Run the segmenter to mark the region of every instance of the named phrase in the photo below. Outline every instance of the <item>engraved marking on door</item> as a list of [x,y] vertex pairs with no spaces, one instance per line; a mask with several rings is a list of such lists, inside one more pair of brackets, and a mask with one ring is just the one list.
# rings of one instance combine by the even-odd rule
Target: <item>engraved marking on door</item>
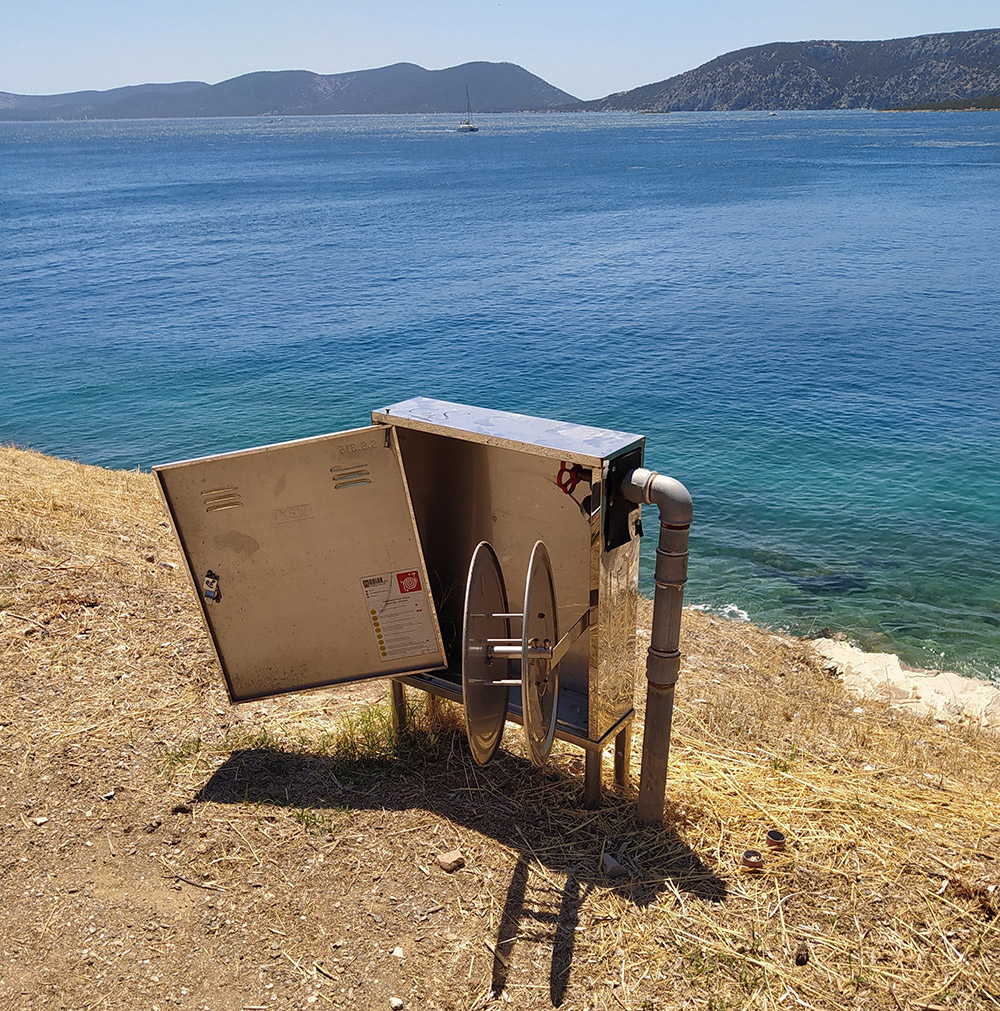
[[374,437],[370,437],[365,439],[361,439],[347,443],[343,443],[339,448],[339,452],[341,456],[378,449],[380,440]]
[[307,519],[312,516],[310,505],[307,503],[298,505],[283,507],[275,510],[275,518],[278,523],[287,523]]

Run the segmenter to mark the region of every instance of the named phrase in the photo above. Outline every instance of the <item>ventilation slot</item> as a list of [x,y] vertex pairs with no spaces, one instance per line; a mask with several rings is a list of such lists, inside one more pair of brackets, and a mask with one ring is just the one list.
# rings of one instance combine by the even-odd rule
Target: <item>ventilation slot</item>
[[243,506],[240,492],[235,485],[200,492],[208,513],[235,508]]
[[349,467],[331,468],[331,473],[335,489],[348,488],[372,483],[366,465],[362,463]]

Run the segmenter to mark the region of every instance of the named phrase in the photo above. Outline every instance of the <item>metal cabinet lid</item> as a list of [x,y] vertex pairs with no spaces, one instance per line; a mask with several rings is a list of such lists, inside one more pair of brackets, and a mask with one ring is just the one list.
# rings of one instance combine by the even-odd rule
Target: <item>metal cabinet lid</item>
[[486,409],[423,397],[416,397],[372,412],[373,423],[406,427],[495,446],[523,451],[557,460],[562,459],[593,467],[634,447],[644,445],[644,436],[503,411]]

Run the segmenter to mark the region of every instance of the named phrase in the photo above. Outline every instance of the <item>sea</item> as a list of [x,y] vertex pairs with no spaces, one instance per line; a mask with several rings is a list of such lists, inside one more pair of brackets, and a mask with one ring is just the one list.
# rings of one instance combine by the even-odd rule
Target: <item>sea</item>
[[[176,121],[0,123],[0,441],[108,467],[134,468],[363,426],[372,410],[418,394],[639,433],[647,437],[646,465],[683,481],[695,500],[686,604],[800,635],[839,631],[869,650],[896,652],[908,663],[1000,681],[1000,114],[857,112],[482,115],[478,134],[456,133],[458,116],[271,117]],[[645,537],[642,589],[651,594],[654,537]]]

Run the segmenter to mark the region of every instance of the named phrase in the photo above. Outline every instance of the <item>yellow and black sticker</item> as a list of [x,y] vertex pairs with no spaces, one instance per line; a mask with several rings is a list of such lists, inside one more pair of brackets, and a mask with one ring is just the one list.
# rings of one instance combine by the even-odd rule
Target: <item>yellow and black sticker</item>
[[419,572],[415,570],[403,570],[362,577],[360,581],[364,594],[379,656],[384,661],[425,654],[435,649],[435,638],[428,597]]

